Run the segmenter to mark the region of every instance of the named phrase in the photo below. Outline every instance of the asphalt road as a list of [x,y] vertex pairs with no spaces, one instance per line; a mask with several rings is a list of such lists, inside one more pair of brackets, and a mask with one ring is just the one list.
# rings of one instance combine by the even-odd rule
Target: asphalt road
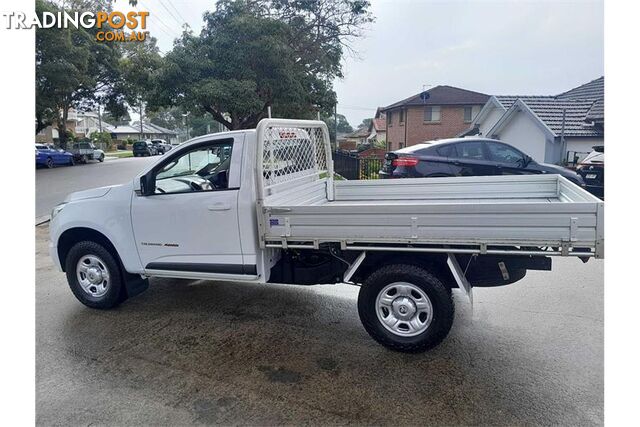
[[74,166],[61,166],[50,169],[36,169],[36,218],[50,214],[51,209],[60,202],[70,193],[77,191],[104,186],[124,183],[132,179],[150,163],[158,160],[158,156],[143,157],[106,160],[102,163],[96,162],[91,162],[87,164],[78,164]]
[[602,425],[603,417],[603,262],[592,260],[585,264],[576,259],[555,259],[553,272],[531,272],[519,283],[501,288],[475,289],[474,309],[461,297],[456,297],[456,319],[448,339],[430,353],[411,355],[390,352],[370,339],[360,324],[356,307],[357,288],[347,286],[301,287],[152,279],[149,290],[112,311],[90,310],[76,301],[68,288],[64,274],[54,271],[46,247],[47,226],[36,227],[36,404],[38,425],[121,425],[250,424],[254,425],[299,424],[462,425]]

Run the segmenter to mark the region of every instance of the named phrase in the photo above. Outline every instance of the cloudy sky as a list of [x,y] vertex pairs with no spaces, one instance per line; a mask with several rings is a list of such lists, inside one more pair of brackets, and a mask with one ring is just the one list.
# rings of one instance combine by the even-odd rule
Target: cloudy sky
[[[372,0],[372,9],[377,21],[368,27],[365,37],[354,42],[359,57],[347,57],[344,63],[345,78],[334,83],[339,100],[338,109],[355,126],[365,118],[373,115],[377,106],[384,106],[417,93],[424,87],[451,85],[490,94],[555,94],[596,78],[604,74],[603,1],[488,1]],[[173,39],[181,30],[180,24],[185,21],[197,32],[201,27],[201,14],[215,3],[211,0],[140,0],[139,8],[150,11],[149,30],[156,37],[163,52],[171,49]],[[117,0],[116,9],[125,9],[126,0]]]

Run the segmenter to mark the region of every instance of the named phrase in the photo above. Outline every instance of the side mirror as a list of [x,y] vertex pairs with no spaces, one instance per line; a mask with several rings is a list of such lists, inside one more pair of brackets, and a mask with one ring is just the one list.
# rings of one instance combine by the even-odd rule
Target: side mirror
[[152,172],[150,172],[140,177],[140,195],[145,196],[151,195],[155,193],[155,180]]

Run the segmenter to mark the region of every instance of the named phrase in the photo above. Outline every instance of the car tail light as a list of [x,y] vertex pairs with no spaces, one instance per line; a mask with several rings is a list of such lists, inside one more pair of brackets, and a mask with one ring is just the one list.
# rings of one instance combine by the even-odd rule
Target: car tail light
[[408,157],[400,157],[392,161],[392,165],[396,167],[401,166],[410,167],[414,167],[419,163],[419,159],[418,158]]

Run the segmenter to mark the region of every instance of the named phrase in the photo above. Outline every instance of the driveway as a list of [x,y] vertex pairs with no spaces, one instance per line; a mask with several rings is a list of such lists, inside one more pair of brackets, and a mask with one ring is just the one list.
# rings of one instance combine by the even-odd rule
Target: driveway
[[60,202],[70,193],[82,190],[110,185],[121,184],[131,180],[149,164],[158,160],[160,157],[154,156],[152,157],[143,157],[108,160],[102,163],[96,162],[91,162],[87,164],[78,164],[72,167],[66,166],[57,167],[52,169],[36,169],[36,217],[41,217],[50,214],[51,209]]
[[41,425],[138,424],[154,425],[221,424],[369,424],[402,425],[434,424],[551,425],[601,425],[603,421],[603,262],[592,260],[585,264],[576,259],[555,259],[553,272],[531,272],[519,283],[501,288],[475,289],[474,309],[461,297],[456,297],[457,313],[449,339],[428,354],[410,355],[390,352],[370,339],[359,323],[356,306],[357,288],[347,286],[301,287],[152,279],[149,290],[112,311],[90,310],[73,298],[62,273],[54,271],[46,249],[47,226],[36,227],[36,362],[37,423]]

